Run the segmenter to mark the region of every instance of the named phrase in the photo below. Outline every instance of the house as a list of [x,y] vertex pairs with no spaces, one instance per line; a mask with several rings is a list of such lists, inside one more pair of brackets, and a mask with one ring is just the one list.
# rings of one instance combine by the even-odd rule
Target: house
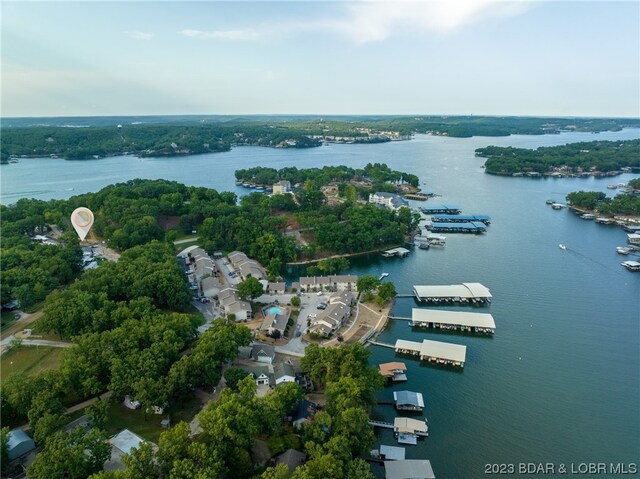
[[226,288],[218,293],[218,301],[220,306],[224,311],[226,316],[233,314],[235,315],[236,321],[246,321],[252,317],[252,309],[250,303],[240,300],[236,289],[230,288]]
[[260,343],[254,343],[251,350],[250,354],[250,358],[256,361],[263,363],[272,364],[275,357],[275,347],[271,345]]
[[229,260],[234,269],[240,273],[242,280],[246,280],[249,276],[254,277],[260,280],[266,278],[266,273],[263,267],[256,261],[249,258],[243,252],[235,251],[228,255]]
[[24,456],[36,448],[35,444],[32,438],[27,435],[22,429],[15,429],[8,432],[7,452],[9,460],[13,460]]
[[272,193],[275,194],[284,194],[289,193],[292,191],[290,182],[286,180],[282,180],[275,183],[272,186]]
[[384,461],[386,479],[436,479],[429,460],[397,460],[395,461]]
[[257,365],[252,367],[244,366],[240,366],[240,369],[250,374],[255,381],[257,386],[270,386],[275,384],[273,377],[273,368],[269,365]]
[[279,294],[285,294],[286,284],[287,283],[281,282],[269,282],[267,286],[267,292],[270,294],[278,295]]
[[274,337],[283,337],[290,317],[291,311],[287,308],[281,308],[280,313],[274,312],[267,314],[261,327],[262,330],[267,332],[268,335]]
[[327,308],[321,311],[313,321],[309,329],[310,332],[326,336],[329,336],[334,333],[346,323],[351,314],[351,307],[355,300],[354,295],[348,292],[334,294],[329,298]]
[[297,450],[293,449],[289,449],[277,457],[276,464],[285,464],[288,468],[291,475],[297,467],[302,465],[306,460],[306,454]]
[[104,469],[107,471],[112,471],[121,470],[126,468],[121,458],[126,454],[131,454],[133,449],[137,449],[142,443],[150,443],[153,449],[157,449],[157,445],[148,441],[146,441],[136,434],[127,429],[123,429],[123,430],[111,437],[108,441],[111,446],[111,458],[104,465]]
[[276,386],[288,382],[294,383],[296,380],[295,372],[293,366],[289,363],[285,362],[283,363],[279,363],[274,366],[274,374],[275,382]]
[[321,291],[350,291],[357,292],[357,284],[358,276],[352,275],[337,275],[325,277],[324,276],[316,277],[301,277],[298,284],[299,290],[304,292]]
[[201,291],[202,289],[202,295],[209,298],[217,296],[223,287],[215,276],[211,276],[204,278],[200,281]]
[[296,407],[291,416],[291,421],[295,429],[300,429],[303,425],[312,420],[315,415],[317,411],[317,406],[316,404],[305,399],[303,399],[297,403]]
[[400,196],[396,194],[385,192],[377,192],[369,195],[369,203],[380,205],[392,210],[396,211],[403,207],[408,207],[408,203],[405,199]]

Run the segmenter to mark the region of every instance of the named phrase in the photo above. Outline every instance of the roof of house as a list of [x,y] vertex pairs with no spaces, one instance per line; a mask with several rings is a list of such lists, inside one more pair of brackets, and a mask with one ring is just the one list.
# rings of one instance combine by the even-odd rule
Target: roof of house
[[228,309],[231,314],[236,313],[240,311],[246,311],[251,312],[252,310],[251,306],[248,302],[244,301],[237,301],[228,305]]
[[284,290],[286,287],[286,283],[284,282],[269,282],[268,285],[268,289],[271,290]]
[[211,276],[209,277],[203,278],[200,283],[203,289],[216,288],[221,288],[222,286],[218,280],[215,276]]
[[306,454],[302,452],[298,451],[294,449],[288,449],[276,459],[276,464],[285,464],[288,468],[290,473],[293,473],[296,468],[304,463],[306,459]]
[[274,313],[268,314],[263,322],[262,329],[277,329],[283,332],[287,325],[290,315],[289,309],[284,309],[285,314],[278,314]]
[[22,429],[15,429],[8,432],[7,454],[10,460],[20,457],[34,449],[35,449],[35,444],[32,438],[26,434]]
[[290,187],[291,185],[290,181],[286,180],[281,180],[277,182],[273,185],[285,186],[286,187]]
[[336,283],[350,283],[357,282],[358,278],[358,276],[354,275],[336,275],[329,278],[331,278],[331,282]]
[[400,371],[404,372],[408,370],[405,364],[401,362],[391,362],[387,363],[379,364],[379,368],[381,375],[386,376],[393,376],[395,371]]
[[280,378],[284,376],[290,376],[295,378],[295,374],[294,367],[290,364],[285,362],[274,365],[274,374],[276,379]]
[[266,356],[271,358],[275,358],[275,347],[272,345],[261,343],[254,343],[251,350],[250,356],[252,359],[256,359],[260,356]]
[[399,460],[397,461],[384,461],[386,479],[436,479],[429,460]]

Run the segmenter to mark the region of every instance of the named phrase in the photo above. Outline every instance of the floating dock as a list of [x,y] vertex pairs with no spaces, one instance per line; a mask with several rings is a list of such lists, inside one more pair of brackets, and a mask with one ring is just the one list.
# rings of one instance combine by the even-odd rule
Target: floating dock
[[466,346],[456,344],[427,340],[423,340],[422,343],[400,339],[395,342],[395,353],[419,356],[419,360],[460,367],[463,367],[466,360]]
[[622,263],[621,264],[621,265],[630,271],[636,272],[640,271],[640,262],[634,261],[626,261]]
[[452,215],[460,214],[462,210],[458,205],[449,204],[447,205],[435,205],[428,207],[421,207],[419,208],[421,212],[428,215],[439,214],[454,214]]
[[491,221],[491,217],[487,215],[471,215],[449,214],[437,214],[432,216],[432,221],[438,223],[465,223],[480,222],[486,225],[489,225]]
[[426,192],[424,193],[408,193],[403,195],[404,198],[414,200],[421,201],[425,201],[429,198],[435,196],[434,193]]
[[401,362],[391,362],[389,363],[384,363],[379,365],[379,371],[382,376],[395,382],[402,381],[407,381],[407,377],[406,374],[407,368],[405,364]]
[[450,223],[452,222],[432,222],[426,225],[427,229],[434,232],[470,233],[475,233],[477,234],[486,232],[487,228],[486,224],[478,221],[479,222]]
[[428,437],[428,427],[426,419],[420,420],[403,417],[396,417],[393,423],[382,421],[370,420],[369,424],[374,427],[389,429],[392,429],[399,443],[404,444],[417,445],[417,437]]
[[464,283],[457,285],[414,285],[413,291],[417,300],[428,302],[441,302],[480,303],[486,303],[491,301],[492,296],[488,288],[480,283]]
[[413,308],[410,325],[414,327],[432,328],[446,330],[451,330],[467,332],[474,332],[482,334],[494,334],[495,330],[495,322],[492,314],[470,312],[448,311],[427,309]]
[[407,249],[402,247],[397,247],[399,248],[394,248],[389,250],[383,251],[382,254],[385,257],[392,257],[396,256],[401,257],[406,257],[410,252],[411,251]]

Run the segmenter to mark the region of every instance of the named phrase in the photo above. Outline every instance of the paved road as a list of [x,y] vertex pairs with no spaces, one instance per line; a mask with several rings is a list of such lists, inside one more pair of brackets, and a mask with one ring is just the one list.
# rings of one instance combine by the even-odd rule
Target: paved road
[[[308,344],[303,338],[307,328],[307,320],[309,314],[318,314],[320,310],[317,309],[318,304],[322,302],[326,302],[328,298],[328,294],[324,294],[320,296],[315,293],[302,293],[301,300],[301,309],[295,326],[290,331],[291,338],[287,344],[276,347],[276,351],[284,354],[288,354],[299,357],[304,356],[305,350]],[[299,331],[301,336],[296,336]]]
[[29,338],[21,340],[23,345],[32,346],[34,345],[39,346],[60,347],[61,348],[71,347],[75,345],[75,343],[61,341],[40,339],[27,339]]
[[174,241],[173,243],[176,245],[187,243],[199,240],[199,237],[197,236],[193,237],[191,237],[179,240]]
[[43,311],[39,311],[30,315],[25,314],[21,311],[14,311],[22,315],[21,319],[19,320],[0,334],[0,338],[2,338],[2,343],[4,346],[6,338],[9,343],[14,334],[23,330],[29,325],[39,319],[43,315]]

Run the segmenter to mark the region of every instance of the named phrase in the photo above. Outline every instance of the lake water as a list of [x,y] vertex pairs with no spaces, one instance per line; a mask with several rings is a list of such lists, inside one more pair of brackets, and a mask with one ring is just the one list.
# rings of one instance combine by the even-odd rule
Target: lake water
[[[427,184],[422,188],[443,195],[429,202],[459,203],[465,213],[490,214],[494,220],[484,236],[448,234],[445,249],[415,250],[405,259],[362,258],[352,261],[354,274],[388,272],[399,293],[409,293],[414,284],[449,284],[479,281],[490,288],[494,298],[489,308],[464,310],[491,312],[497,323],[496,335],[491,338],[412,331],[404,321],[392,321],[379,339],[392,344],[398,338],[419,341],[426,338],[468,345],[467,362],[463,372],[435,369],[407,359],[409,382],[385,389],[380,396],[390,400],[393,390],[408,389],[424,393],[431,437],[407,448],[407,458],[429,458],[438,478],[471,478],[484,476],[484,464],[535,462],[561,464],[639,462],[640,451],[640,275],[624,271],[614,247],[626,244],[626,233],[619,228],[583,220],[566,210],[554,211],[544,202],[551,197],[562,202],[568,192],[582,189],[608,192],[607,184],[629,181],[633,174],[606,179],[533,179],[490,176],[480,168],[485,160],[474,157],[474,149],[492,144],[534,148],[580,141],[640,138],[640,130],[631,129],[620,132],[595,134],[565,133],[560,135],[457,139],[419,135],[412,141],[370,145],[334,145],[306,150],[281,150],[245,147],[225,153],[179,158],[153,158],[117,157],[76,163],[57,159],[27,159],[1,167],[1,202],[11,203],[22,197],[63,198],[133,178],[165,178],[189,184],[247,193],[234,184],[233,170],[257,165],[306,167],[345,164],[360,168],[368,162],[385,162],[393,168],[417,174]],[[394,360],[393,350],[372,346],[373,363]],[[393,314],[409,317],[414,300],[398,298]],[[374,414],[390,420],[396,415],[391,406],[378,406]],[[390,431],[378,434],[384,444],[396,445]]]

